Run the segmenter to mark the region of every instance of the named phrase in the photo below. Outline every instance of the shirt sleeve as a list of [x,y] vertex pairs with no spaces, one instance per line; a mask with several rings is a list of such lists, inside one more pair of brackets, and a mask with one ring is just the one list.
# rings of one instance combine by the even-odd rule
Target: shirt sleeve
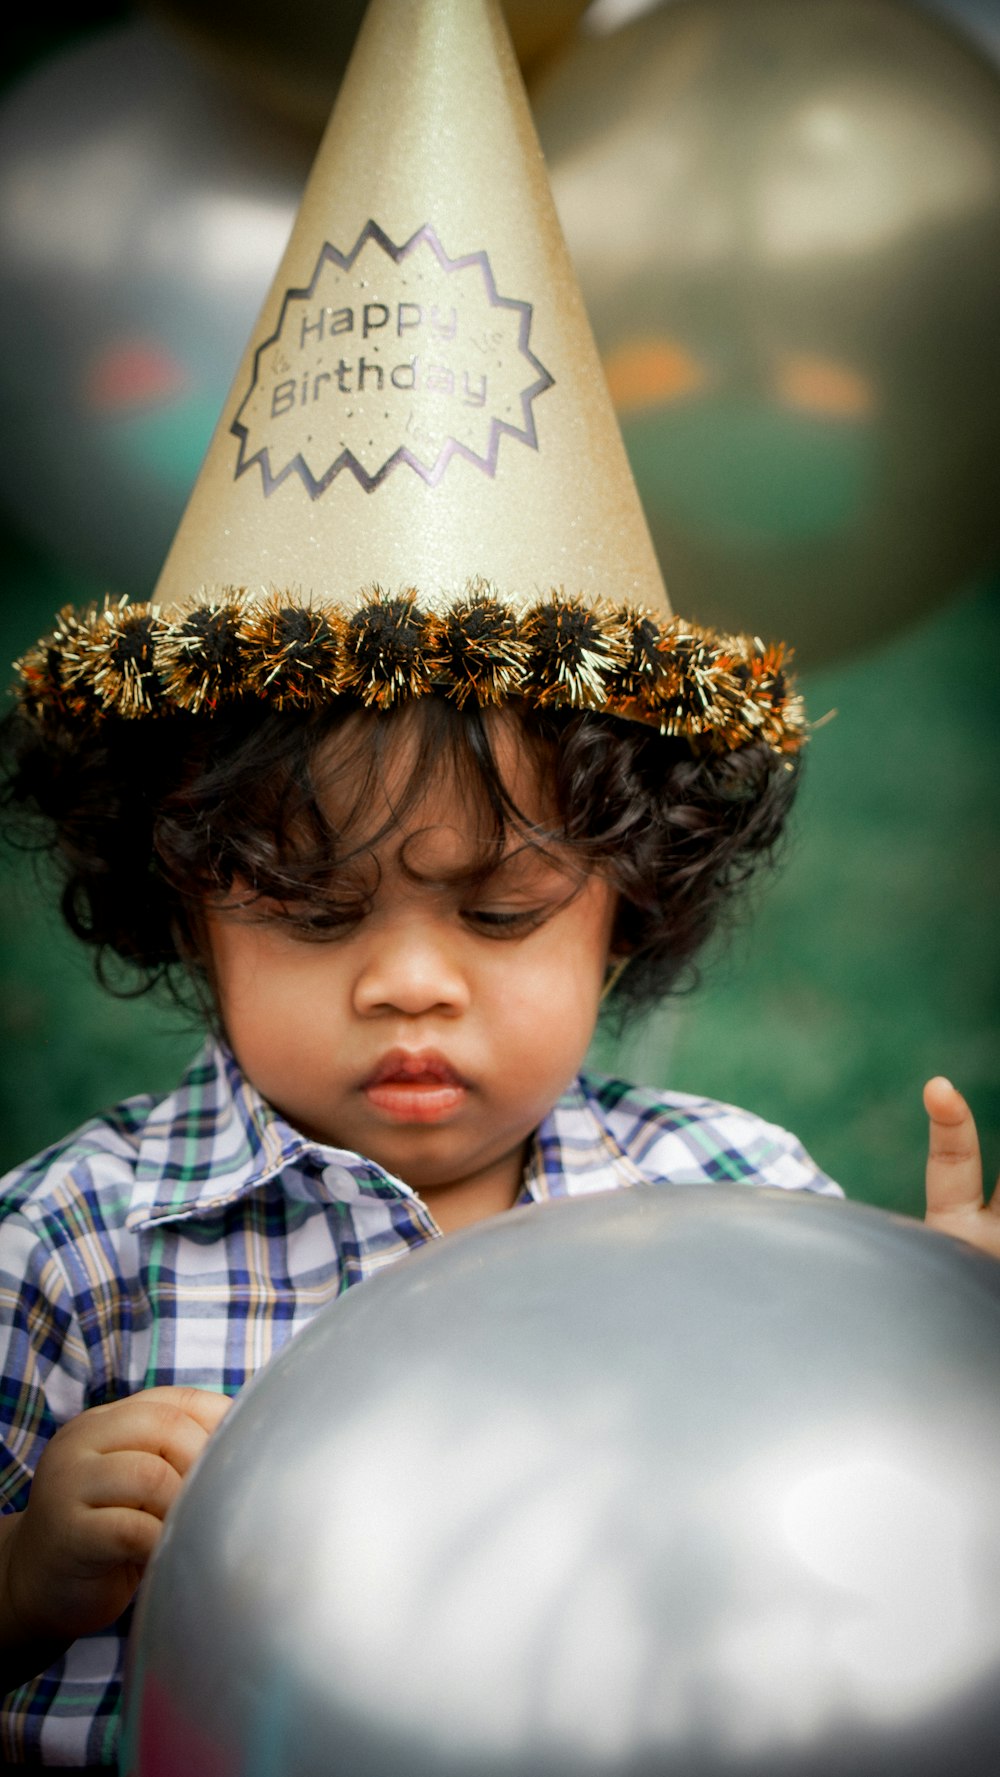
[[619,1144],[650,1180],[675,1184],[748,1184],[788,1190],[804,1190],[842,1198],[842,1189],[818,1166],[793,1133],[735,1105],[678,1092],[621,1087],[615,1082],[600,1082],[600,1097],[603,1113]]
[[0,1512],[18,1511],[25,1508],[31,1480],[46,1445],[60,1425],[84,1409],[88,1368],[86,1350],[68,1282],[59,1261],[24,1214],[9,1213],[0,1225]]
[[820,1168],[795,1135],[777,1125],[760,1123],[747,1142],[747,1156],[752,1169],[747,1182],[787,1190],[801,1190],[842,1198],[844,1193],[841,1187]]

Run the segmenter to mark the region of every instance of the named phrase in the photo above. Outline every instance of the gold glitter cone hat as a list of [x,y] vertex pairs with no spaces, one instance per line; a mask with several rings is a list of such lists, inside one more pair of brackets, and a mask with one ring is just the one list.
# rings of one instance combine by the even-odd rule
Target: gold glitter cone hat
[[343,694],[380,707],[429,691],[486,704],[507,698],[604,709],[725,749],[759,736],[788,751],[802,739],[801,708],[786,686],[779,654],[749,639],[719,638],[673,619],[558,220],[523,86],[497,0],[372,0],[282,261],[242,361],[151,603],[61,614],[55,633],[20,663],[25,705],[74,717],[211,710],[253,696],[279,708],[314,705]]
[[557,583],[589,596],[639,600],[665,610],[663,587],[555,210],[525,94],[500,8],[483,0],[372,0],[286,249],[156,590],[157,602],[180,605],[201,585],[261,584],[320,592],[352,607],[359,589],[374,582],[389,591],[414,586],[431,608],[441,608],[468,581],[482,576],[522,606]]

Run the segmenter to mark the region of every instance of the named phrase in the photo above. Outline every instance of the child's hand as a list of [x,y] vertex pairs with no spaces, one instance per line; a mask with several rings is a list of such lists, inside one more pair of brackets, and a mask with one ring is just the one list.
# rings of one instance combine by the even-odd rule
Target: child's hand
[[926,1174],[926,1224],[972,1243],[1000,1259],[1000,1185],[988,1203],[985,1199],[979,1144],[973,1116],[961,1095],[946,1078],[938,1076],[929,1081],[924,1088],[924,1105],[930,1120],[928,1160]]
[[143,1391],[123,1400],[86,1411],[57,1431],[39,1462],[26,1510],[10,1523],[0,1563],[0,1634],[9,1647],[22,1643],[54,1644],[60,1650],[80,1635],[103,1628],[115,1620],[130,1601],[159,1538],[163,1520],[181,1488],[183,1479],[231,1403],[226,1397],[195,1388],[168,1386]]

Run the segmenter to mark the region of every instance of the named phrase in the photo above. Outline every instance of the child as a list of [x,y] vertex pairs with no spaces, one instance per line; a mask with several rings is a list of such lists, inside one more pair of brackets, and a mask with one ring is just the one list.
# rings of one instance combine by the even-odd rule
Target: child
[[[44,824],[64,868],[63,910],[80,937],[194,997],[211,1031],[205,1050],[167,1101],[130,1100],[8,1179],[0,1239],[3,1405],[0,1643],[6,1666],[3,1753],[12,1762],[111,1765],[129,1605],[166,1513],[231,1396],[324,1302],[428,1240],[534,1199],[655,1182],[736,1180],[836,1192],[791,1136],[731,1107],[578,1075],[604,996],[628,1013],[653,1005],[686,970],[726,901],[772,853],[793,793],[804,720],[777,653],[752,640],[714,637],[670,617],[583,327],[496,15],[469,0],[379,0],[367,24],[274,294],[234,388],[237,418],[218,432],[153,605],[68,615],[22,665],[21,710],[9,721],[10,802]],[[440,239],[471,230],[465,198],[435,231],[338,224],[315,236],[316,203],[373,160],[356,133],[402,116],[406,185],[420,161],[419,123],[478,65],[469,149],[504,171],[514,244],[546,239],[550,276],[531,268],[534,305],[496,294],[516,276],[502,244],[449,261]],[[956,1232],[996,1227],[975,1178],[969,1117],[950,1087],[932,1084],[931,1204]],[[447,404],[461,388],[497,407],[486,434]],[[264,573],[286,585],[338,583],[315,597],[241,591]],[[350,367],[330,341],[336,320],[365,345]],[[535,589],[519,605],[476,578],[483,559],[503,586]],[[391,380],[396,342],[436,328]],[[281,432],[305,392],[311,430]],[[363,593],[369,558],[392,593]],[[413,29],[405,59],[394,51],[402,11]],[[556,318],[540,309],[546,286],[559,288]]]

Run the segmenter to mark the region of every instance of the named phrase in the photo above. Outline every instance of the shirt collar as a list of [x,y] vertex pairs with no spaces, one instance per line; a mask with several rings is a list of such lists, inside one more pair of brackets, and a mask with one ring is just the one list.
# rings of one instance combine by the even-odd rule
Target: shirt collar
[[572,1082],[537,1131],[527,1158],[524,1186],[518,1201],[524,1203],[614,1190],[644,1182],[644,1175],[612,1133],[592,1092],[588,1088],[587,1075],[582,1075]]
[[[411,1188],[357,1153],[336,1149],[301,1135],[261,1097],[224,1044],[210,1038],[174,1093],[153,1108],[145,1124],[140,1143],[128,1225],[134,1232],[164,1222],[214,1213],[290,1168],[322,1175],[328,1196],[349,1199],[363,1194],[413,1199]],[[572,1083],[537,1130],[529,1151],[519,1204],[616,1189],[642,1181],[642,1173],[615,1139],[582,1077]]]
[[166,1221],[214,1213],[290,1168],[324,1174],[328,1195],[356,1196],[367,1190],[382,1195],[412,1195],[409,1188],[357,1154],[330,1147],[300,1134],[256,1091],[225,1044],[210,1038],[174,1093],[153,1108],[146,1122],[140,1142],[128,1226],[135,1231]]

